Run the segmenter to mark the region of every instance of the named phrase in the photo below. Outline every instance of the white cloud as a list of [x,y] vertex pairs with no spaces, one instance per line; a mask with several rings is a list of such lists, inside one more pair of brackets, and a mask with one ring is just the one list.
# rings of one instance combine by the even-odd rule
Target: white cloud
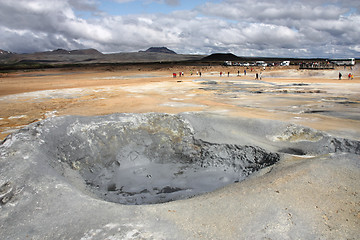
[[[180,0],[144,0],[139,2],[143,2],[145,4],[150,4],[154,2],[157,3],[162,4],[166,4],[172,6],[176,6],[180,4]],[[133,2],[136,0],[112,0],[119,3],[124,3]]]
[[356,46],[352,46],[351,49],[355,51],[360,53],[360,45],[354,45]]
[[[340,53],[345,54],[350,54],[355,53],[351,50],[350,46],[360,40],[360,30],[357,26],[359,25],[359,8],[360,4],[356,1],[337,1],[333,0],[327,1],[322,0],[302,1],[275,0],[271,1],[257,0],[259,1],[246,0],[240,1],[229,0],[219,3],[215,3],[209,2],[197,8],[202,14],[211,17],[220,17],[225,20],[236,21],[245,25],[244,33],[248,41],[247,46],[251,45],[255,49],[264,49],[264,51],[269,53],[268,49],[273,48],[286,48],[293,49],[294,53],[311,55],[320,54],[324,55],[331,54],[327,51],[319,52],[319,46],[326,46],[341,49]],[[297,48],[307,49],[307,52],[300,51],[296,51]],[[343,47],[348,44],[348,49]]]
[[[264,1],[242,0],[225,0],[220,3],[209,2],[193,9],[172,12],[168,14],[147,14],[116,16],[102,15],[93,18],[83,19],[76,15],[76,10],[98,12],[100,2],[96,0],[30,0],[0,0],[0,41],[2,49],[18,52],[49,50],[60,48],[74,49],[79,48],[96,48],[102,52],[135,51],[153,46],[166,46],[180,53],[194,53],[231,52],[239,55],[290,56],[323,57],[333,54],[348,56],[359,54],[360,30],[359,26],[360,20],[358,1],[312,0],[293,1],[283,0]],[[176,0],[146,0],[142,3],[156,2],[175,6],[181,2]],[[132,0],[115,0],[122,3]]]
[[246,39],[249,44],[251,43],[256,45],[262,48],[270,47],[287,48],[296,48],[299,44],[299,39],[301,36],[296,31],[292,30],[287,27],[268,24],[257,23],[253,23],[248,26],[243,30],[243,34],[245,35]]

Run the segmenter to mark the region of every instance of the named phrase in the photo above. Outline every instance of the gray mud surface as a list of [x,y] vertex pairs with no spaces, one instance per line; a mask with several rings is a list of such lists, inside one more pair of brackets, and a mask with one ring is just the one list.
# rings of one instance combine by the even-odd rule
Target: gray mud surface
[[183,114],[177,115],[151,113],[147,114],[119,114],[91,117],[68,116],[51,118],[32,124],[8,136],[0,145],[0,239],[357,239],[360,234],[360,188],[358,182],[360,178],[360,141],[342,138],[302,126],[276,121],[232,118],[206,114]]

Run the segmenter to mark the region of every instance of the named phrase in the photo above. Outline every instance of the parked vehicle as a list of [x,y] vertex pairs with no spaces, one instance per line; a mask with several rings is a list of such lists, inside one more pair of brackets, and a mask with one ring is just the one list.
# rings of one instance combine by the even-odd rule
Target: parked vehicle
[[336,64],[338,66],[354,66],[356,64],[355,59],[356,58],[350,58],[346,59],[330,59],[329,61],[332,63]]
[[279,65],[282,66],[289,66],[290,65],[290,61],[284,61]]

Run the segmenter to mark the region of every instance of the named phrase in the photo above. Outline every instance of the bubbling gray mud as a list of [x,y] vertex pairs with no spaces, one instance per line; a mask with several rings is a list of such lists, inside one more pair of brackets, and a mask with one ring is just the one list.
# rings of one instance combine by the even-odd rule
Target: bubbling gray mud
[[164,146],[170,153],[153,154],[153,151],[162,151],[156,146],[159,139],[152,137],[146,140],[149,144],[142,142],[137,145],[135,149],[118,154],[115,160],[111,162],[109,166],[105,166],[99,171],[89,173],[85,171],[83,175],[89,185],[95,188],[95,192],[107,201],[123,203],[124,204],[149,204],[166,202],[190,197],[214,190],[225,185],[243,180],[247,175],[264,167],[272,164],[279,160],[279,155],[266,152],[262,149],[257,147],[207,143],[200,140],[170,144],[171,146]]
[[[85,184],[82,190],[91,195],[104,200],[124,204],[153,204],[188,198],[197,195],[215,190],[228,184],[241,181],[251,173],[278,161],[280,157],[277,153],[268,152],[257,146],[242,146],[234,144],[222,144],[208,142],[195,138],[191,124],[181,116],[162,114],[119,114],[102,117],[61,117],[40,123],[33,134],[41,135],[42,141],[42,152],[46,152],[49,164],[75,185],[79,185],[72,176],[78,174]],[[51,124],[51,132],[46,126],[39,126]]]

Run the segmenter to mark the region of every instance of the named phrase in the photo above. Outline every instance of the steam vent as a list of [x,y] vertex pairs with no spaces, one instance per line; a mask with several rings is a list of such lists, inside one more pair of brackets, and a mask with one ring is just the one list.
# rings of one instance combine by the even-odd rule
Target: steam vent
[[[175,115],[150,113],[146,114],[117,114],[105,116],[87,117],[69,116],[52,118],[30,125],[7,137],[0,146],[1,161],[0,200],[2,235],[14,239],[26,239],[27,234],[54,239],[58,234],[69,239],[107,239],[113,235],[120,239],[197,239],[197,231],[204,231],[214,221],[223,221],[220,211],[231,215],[228,221],[238,221],[242,228],[251,223],[268,222],[268,228],[277,229],[274,223],[294,229],[292,238],[315,236],[305,221],[321,221],[302,212],[301,207],[309,207],[304,199],[294,194],[296,181],[307,181],[308,188],[300,191],[307,191],[315,186],[314,193],[321,190],[317,189],[318,174],[331,176],[331,171],[345,172],[343,163],[347,162],[348,177],[359,176],[360,141],[333,137],[322,132],[296,125],[274,121],[223,118],[204,114],[185,114]],[[260,232],[254,237],[288,236],[289,232],[284,227],[277,232]],[[14,222],[26,226],[22,232],[13,227]],[[325,167],[319,169],[316,164],[326,161]],[[263,207],[273,203],[271,213]],[[320,211],[321,201],[312,211]],[[296,176],[303,176],[293,182]],[[298,225],[290,222],[298,221]]]

